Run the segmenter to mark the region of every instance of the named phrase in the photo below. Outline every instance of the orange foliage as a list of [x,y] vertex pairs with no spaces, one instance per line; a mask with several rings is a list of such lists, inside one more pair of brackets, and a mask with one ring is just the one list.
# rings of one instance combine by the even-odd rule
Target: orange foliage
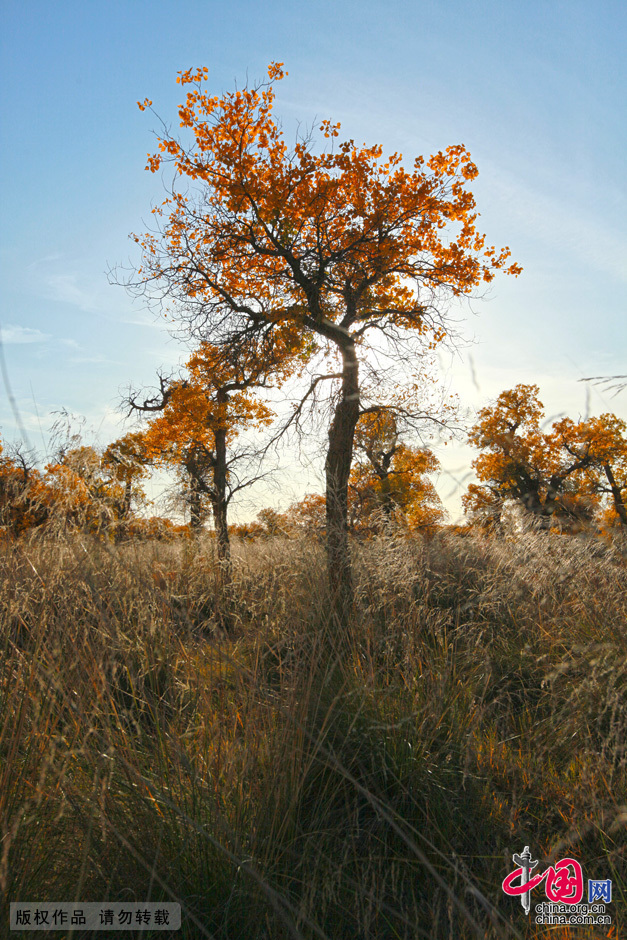
[[137,482],[148,475],[147,465],[149,457],[143,435],[138,431],[124,436],[107,447],[102,458],[102,468],[109,474],[112,484],[117,484],[116,488],[120,494],[117,500],[116,511],[121,520],[130,516],[133,498],[140,503],[143,499],[143,494]]
[[439,496],[427,475],[439,469],[439,462],[429,449],[412,447],[400,442],[396,419],[393,413],[386,411],[375,411],[362,414],[356,429],[355,440],[356,460],[351,471],[349,483],[349,511],[353,528],[363,528],[393,518],[398,522],[402,522],[411,530],[431,527],[442,520],[444,512]]
[[[418,156],[409,172],[402,166],[402,156],[396,153],[383,160],[380,145],[357,147],[351,139],[314,154],[310,139],[299,140],[289,152],[280,125],[273,120],[274,86],[285,74],[279,62],[268,67],[268,82],[218,97],[207,95],[205,68],[180,72],[177,82],[191,88],[179,110],[180,127],[192,132],[194,142],[190,149],[169,133],[159,138],[158,153],[149,155],[147,169],[157,173],[165,160],[172,160],[178,175],[203,185],[204,194],[199,212],[192,187],[188,193],[174,192],[154,213],[165,220],[164,241],[152,234],[136,239],[145,249],[144,278],[174,277],[182,295],[320,332],[323,324],[363,323],[382,311],[398,326],[420,326],[415,294],[405,281],[411,275],[436,288],[447,284],[455,295],[490,281],[499,267],[518,275],[519,265],[507,264],[510,252],[485,246],[485,237],[477,232],[474,198],[466,187],[478,174],[467,150],[461,145],[449,147],[426,161]],[[316,311],[304,282],[308,269],[322,273]],[[323,121],[320,131],[334,142],[340,126]],[[348,307],[356,307],[350,323],[344,323]],[[457,227],[455,237],[444,237],[451,223]]]
[[267,536],[280,535],[292,537],[303,533],[308,536],[324,534],[326,524],[326,501],[323,494],[308,494],[302,499],[290,505],[288,509],[282,513],[270,508],[262,509],[258,514],[254,534]]
[[[351,582],[347,534],[348,490],[354,432],[360,412],[359,358],[368,347],[372,329],[398,351],[400,344],[434,348],[446,335],[444,316],[438,310],[441,297],[467,295],[493,279],[498,270],[517,276],[522,269],[510,260],[510,249],[490,247],[477,228],[476,204],[469,186],[479,173],[464,145],[455,145],[428,158],[417,157],[407,169],[399,152],[384,158],[381,146],[359,146],[351,139],[339,141],[339,124],[322,121],[323,148],[315,150],[313,135],[301,137],[288,149],[280,124],[273,117],[276,84],[286,76],[281,63],[270,64],[267,81],[218,96],[207,94],[208,69],[202,68],[179,72],[178,81],[188,93],[179,110],[180,125],[190,144],[166,130],[159,138],[158,152],[148,155],[147,170],[157,172],[169,161],[184,184],[154,209],[158,233],[133,236],[144,252],[136,288],[141,293],[156,291],[178,305],[174,312],[219,348],[236,352],[244,339],[261,332],[266,337],[280,337],[288,348],[309,337],[303,357],[317,350],[334,355],[340,366],[325,377],[342,381],[330,427],[326,466],[328,569],[334,596],[349,603]],[[152,107],[147,98],[139,108]]]
[[184,525],[176,525],[166,518],[153,516],[148,518],[137,517],[126,522],[123,528],[124,538],[142,541],[154,540],[163,541],[172,541],[181,537],[186,538],[190,537],[189,527]]
[[323,494],[305,494],[301,500],[292,504],[285,515],[287,524],[294,531],[320,535],[324,532],[326,523],[326,501]]
[[85,531],[96,532],[109,528],[121,517],[120,508],[124,501],[124,486],[115,476],[109,473],[110,467],[106,465],[100,453],[92,446],[78,446],[67,451],[57,461],[46,466],[43,481],[46,487],[50,520],[63,527],[78,528]]
[[41,526],[57,529],[73,528],[93,532],[115,529],[130,513],[130,488],[136,476],[144,474],[138,470],[121,469],[111,456],[118,448],[131,447],[133,435],[129,435],[121,441],[111,445],[103,456],[92,446],[75,446],[62,453],[40,473],[18,450],[12,459],[3,454],[0,443],[0,526],[5,532],[15,536]]
[[[227,506],[229,501],[229,480],[234,457],[230,450],[235,439],[242,431],[259,429],[271,423],[274,415],[268,405],[254,396],[252,389],[270,385],[280,377],[285,377],[302,365],[302,342],[284,337],[274,337],[271,343],[258,336],[239,346],[237,356],[225,356],[224,351],[209,343],[203,342],[187,362],[187,378],[169,383],[159,407],[160,415],[152,419],[142,438],[148,456],[154,462],[177,467],[187,482],[193,527],[198,527],[207,513],[209,501],[213,509],[222,552],[228,554]],[[264,345],[264,354],[260,355],[260,345]]]
[[164,408],[159,416],[153,419],[143,436],[143,442],[151,459],[156,462],[184,464],[190,451],[195,450],[211,454],[215,449],[216,432],[225,431],[227,445],[245,428],[259,428],[271,422],[273,414],[267,405],[256,399],[246,387],[238,389],[238,385],[244,382],[229,374],[216,349],[205,342],[187,363],[188,378],[171,383]]
[[48,499],[47,489],[41,475],[32,465],[32,461],[17,449],[12,457],[6,454],[0,440],[0,535],[16,536],[45,522],[47,517],[47,510],[46,506]]
[[255,521],[244,523],[229,524],[229,535],[244,540],[253,540],[267,534],[264,529],[263,525]]
[[542,520],[544,525],[557,524],[570,526],[588,521],[597,513],[604,497],[611,496],[615,514],[627,525],[624,496],[627,492],[627,425],[611,413],[577,423],[566,417],[554,423],[548,432],[542,430],[543,407],[537,385],[520,385],[501,394],[494,405],[483,408],[479,413],[479,420],[469,433],[470,441],[483,451],[472,464],[482,485],[471,484],[463,500],[466,511],[471,517],[489,527],[499,522],[503,500],[514,499]]

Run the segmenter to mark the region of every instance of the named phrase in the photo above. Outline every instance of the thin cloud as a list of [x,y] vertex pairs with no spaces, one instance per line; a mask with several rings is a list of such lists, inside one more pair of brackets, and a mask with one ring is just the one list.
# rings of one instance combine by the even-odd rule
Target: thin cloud
[[47,342],[52,337],[39,330],[10,324],[0,328],[1,341],[6,345],[15,345],[39,343]]
[[79,286],[77,274],[50,275],[46,280],[47,292],[49,299],[77,307],[84,312],[95,312],[98,306],[94,292],[86,290]]
[[103,356],[73,356],[68,360],[75,364],[83,363],[98,364],[119,364],[119,361],[110,359]]
[[612,229],[611,224],[601,217],[583,213],[580,206],[568,205],[565,200],[523,183],[508,174],[495,172],[493,176],[494,191],[508,213],[517,217],[533,237],[554,248],[558,246],[570,254],[573,258],[621,281],[627,281],[627,247],[622,233]]
[[162,332],[164,329],[164,323],[151,315],[144,317],[135,315],[131,315],[128,317],[120,317],[119,320],[120,324],[135,326],[146,327]]
[[50,263],[62,260],[63,256],[60,252],[55,252],[46,255],[29,263],[26,267],[26,271],[31,272],[36,271],[37,269]]

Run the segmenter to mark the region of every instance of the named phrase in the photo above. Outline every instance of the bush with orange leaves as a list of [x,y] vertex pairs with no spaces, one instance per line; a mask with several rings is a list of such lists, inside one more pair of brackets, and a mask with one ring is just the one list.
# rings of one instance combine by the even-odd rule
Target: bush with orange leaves
[[14,537],[34,527],[42,525],[48,519],[48,508],[49,494],[48,487],[41,474],[35,467],[34,458],[26,453],[23,448],[16,446],[7,454],[0,440],[0,535]]
[[135,518],[131,506],[141,503],[143,495],[137,481],[144,473],[143,468],[133,464],[129,455],[123,452],[132,447],[131,434],[112,445],[102,454],[92,446],[80,445],[61,450],[56,459],[47,464],[42,472],[35,467],[35,456],[26,454],[23,448],[15,447],[11,454],[4,453],[0,443],[0,531],[12,537],[37,529],[53,532],[76,530],[84,532],[122,535],[123,526]]

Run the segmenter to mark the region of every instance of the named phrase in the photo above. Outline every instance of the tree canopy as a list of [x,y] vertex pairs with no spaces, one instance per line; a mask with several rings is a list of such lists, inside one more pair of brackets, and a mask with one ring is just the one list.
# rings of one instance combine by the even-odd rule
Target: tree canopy
[[627,493],[627,424],[609,413],[587,420],[574,421],[567,417],[554,422],[549,431],[542,430],[544,411],[537,385],[519,384],[513,389],[502,392],[494,404],[481,409],[469,436],[471,442],[483,452],[472,463],[481,485],[471,484],[463,500],[470,517],[488,524],[498,523],[504,502],[513,499],[538,518],[545,527],[590,521],[606,496],[610,497],[613,512],[622,525],[627,523],[624,498]]
[[[352,139],[338,142],[340,126],[324,119],[319,127],[326,145],[316,150],[313,131],[299,136],[290,148],[274,115],[275,85],[286,76],[281,63],[272,63],[265,82],[217,96],[207,94],[208,69],[180,71],[177,81],[188,90],[179,112],[181,137],[163,128],[156,153],[149,154],[147,169],[157,173],[168,160],[174,164],[175,181],[165,201],[153,210],[157,231],[134,237],[143,250],[142,266],[130,285],[167,303],[170,314],[183,319],[199,337],[223,349],[235,350],[253,334],[310,337],[310,350],[330,354],[332,365],[325,377],[336,381],[325,468],[329,576],[334,597],[350,603],[351,575],[348,542],[348,489],[355,429],[360,413],[360,366],[371,348],[384,344],[411,357],[445,339],[445,299],[467,295],[492,280],[498,269],[517,276],[521,268],[510,260],[510,249],[490,247],[476,226],[478,215],[470,186],[478,171],[464,145],[453,145],[426,160],[419,155],[408,170],[399,152],[383,158],[380,145],[357,146]],[[147,98],[139,108],[152,107]]]

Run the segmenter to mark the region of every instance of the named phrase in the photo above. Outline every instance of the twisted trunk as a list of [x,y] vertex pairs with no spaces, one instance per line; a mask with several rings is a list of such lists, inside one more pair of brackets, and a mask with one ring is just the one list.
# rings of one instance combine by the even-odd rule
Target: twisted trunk
[[[213,486],[211,496],[217,547],[217,555],[222,574],[223,583],[228,584],[231,579],[231,562],[227,515],[228,511],[227,478],[227,434],[226,427],[217,427],[214,433],[215,449],[215,458],[213,468]],[[225,409],[228,401],[228,392],[220,388],[217,393],[217,403]]]
[[350,339],[340,346],[343,364],[341,396],[336,408],[329,432],[329,446],[325,463],[326,481],[326,514],[328,573],[333,609],[341,620],[346,620],[352,608],[353,594],[353,585],[350,552],[348,540],[348,487],[353,451],[354,432],[359,416],[358,362],[354,344]]
[[190,516],[190,527],[195,534],[200,530],[203,522],[202,499],[202,480],[194,473],[190,473],[190,494],[189,498]]
[[616,482],[613,472],[609,464],[605,464],[603,468],[607,478],[612,494],[614,503],[614,507],[621,521],[622,525],[627,526],[627,510],[622,495],[621,489]]

